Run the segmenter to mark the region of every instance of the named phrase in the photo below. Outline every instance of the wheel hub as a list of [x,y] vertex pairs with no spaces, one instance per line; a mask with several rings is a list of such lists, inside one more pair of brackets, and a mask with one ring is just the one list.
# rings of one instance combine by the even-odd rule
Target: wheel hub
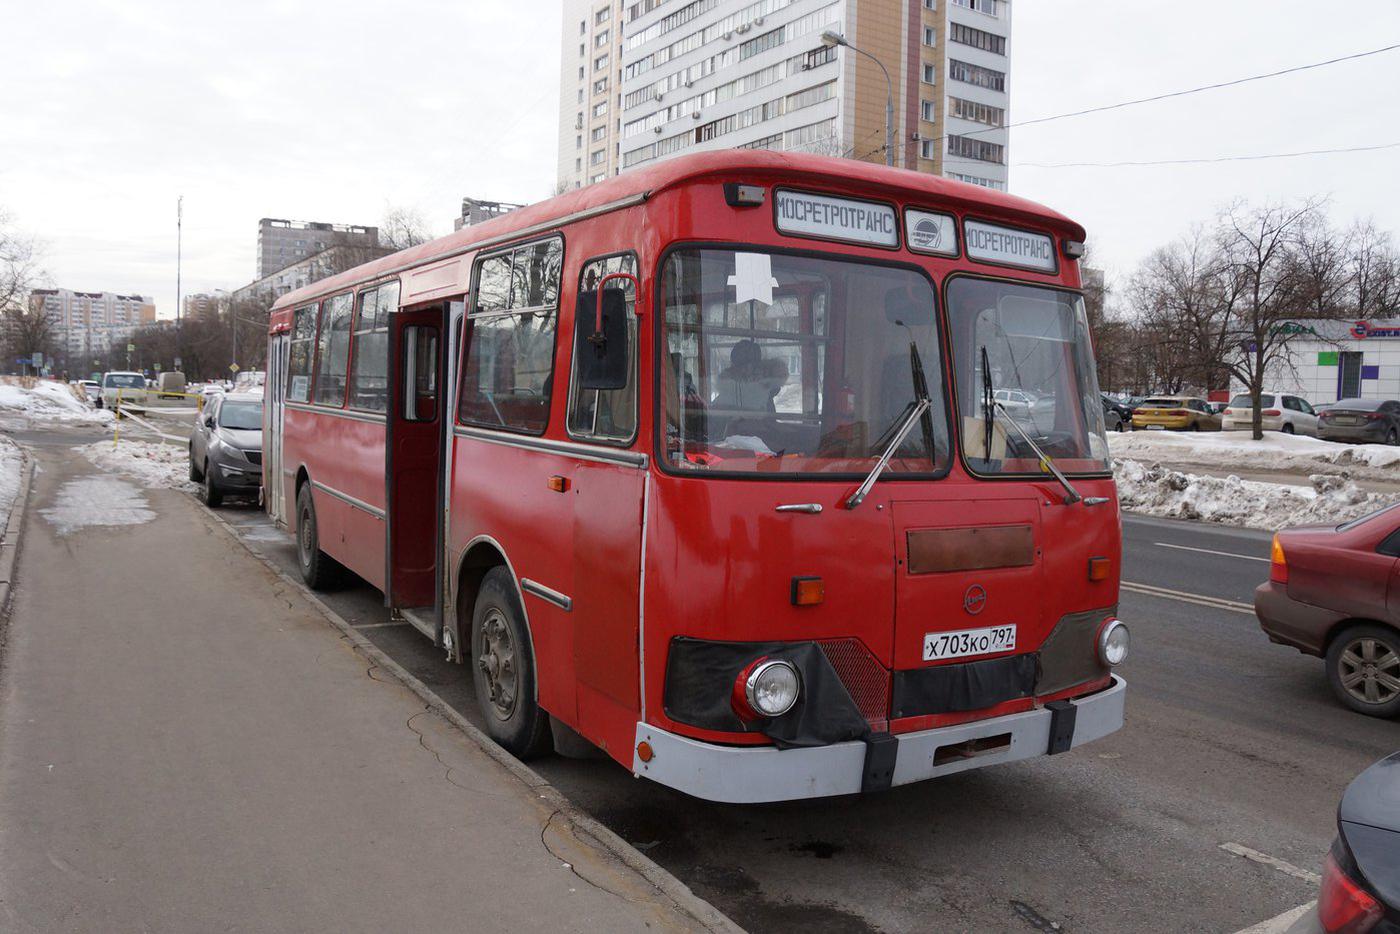
[[1342,686],[1351,696],[1364,703],[1378,705],[1387,703],[1400,694],[1400,656],[1393,647],[1374,637],[1365,637],[1354,640],[1343,649],[1340,661],[1340,673]]
[[515,710],[517,695],[517,670],[514,647],[509,627],[500,611],[492,609],[483,620],[478,633],[477,667],[483,676],[491,710],[501,720],[509,720]]

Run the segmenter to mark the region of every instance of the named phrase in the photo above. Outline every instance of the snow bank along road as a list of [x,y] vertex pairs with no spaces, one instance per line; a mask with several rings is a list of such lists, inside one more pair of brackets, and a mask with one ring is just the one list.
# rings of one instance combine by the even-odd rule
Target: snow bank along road
[[[846,932],[935,930],[1235,931],[1274,917],[1315,897],[1315,885],[1237,852],[1260,853],[1315,873],[1331,839],[1334,808],[1345,784],[1367,764],[1394,750],[1394,725],[1356,716],[1334,703],[1317,662],[1266,642],[1248,608],[1254,586],[1267,575],[1267,533],[1129,516],[1125,518],[1125,586],[1119,613],[1133,626],[1133,656],[1123,672],[1131,687],[1127,727],[1105,741],[1056,758],[990,769],[875,796],[752,808],[711,805],[634,778],[609,761],[540,760],[533,765],[564,793],[747,928]],[[378,592],[360,585],[327,596],[330,606],[469,718],[478,719],[467,669],[449,664],[408,625],[388,624]],[[246,543],[295,576],[294,546],[255,509],[223,511]]]

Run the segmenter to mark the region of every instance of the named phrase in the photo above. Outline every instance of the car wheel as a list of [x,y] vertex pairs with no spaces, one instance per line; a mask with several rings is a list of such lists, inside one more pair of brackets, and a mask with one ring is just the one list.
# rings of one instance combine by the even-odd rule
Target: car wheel
[[1194,432],[1200,430],[1200,425],[1198,421],[1194,421],[1189,425],[1189,430]]
[[189,453],[189,474],[188,478],[190,482],[199,483],[203,478],[203,474],[196,465],[192,444]]
[[1281,432],[1287,435],[1291,435],[1295,434],[1295,427],[1290,423],[1286,423],[1281,427]]
[[201,488],[201,499],[208,508],[218,508],[223,502],[223,493],[216,484],[214,473],[206,462],[203,466],[203,484]]
[[1363,624],[1347,628],[1335,637],[1329,647],[1326,658],[1328,678],[1338,698],[1353,710],[1376,717],[1391,717],[1400,712],[1400,632],[1378,624]]
[[1397,431],[1392,427],[1387,433],[1385,440],[1386,445],[1395,445],[1400,442],[1400,436],[1397,435]]
[[297,540],[299,569],[306,584],[314,590],[331,590],[341,579],[343,568],[319,548],[319,532],[310,482],[301,487],[297,497]]
[[495,567],[484,576],[474,605],[470,630],[471,660],[476,697],[483,716],[485,730],[498,744],[522,760],[538,755],[550,749],[548,717],[537,704],[536,672],[531,642],[510,572],[504,567]]

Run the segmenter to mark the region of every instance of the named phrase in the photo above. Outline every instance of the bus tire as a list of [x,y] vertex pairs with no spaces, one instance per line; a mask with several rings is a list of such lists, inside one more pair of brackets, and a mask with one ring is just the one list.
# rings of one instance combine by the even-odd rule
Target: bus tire
[[297,541],[298,565],[305,583],[313,590],[331,590],[340,580],[341,566],[319,548],[319,532],[310,482],[300,488],[297,498]]
[[512,577],[507,567],[498,566],[487,572],[481,583],[473,609],[470,629],[471,663],[475,692],[483,717],[485,730],[495,742],[522,760],[542,754],[550,748],[549,718],[537,703],[536,670],[531,642]]

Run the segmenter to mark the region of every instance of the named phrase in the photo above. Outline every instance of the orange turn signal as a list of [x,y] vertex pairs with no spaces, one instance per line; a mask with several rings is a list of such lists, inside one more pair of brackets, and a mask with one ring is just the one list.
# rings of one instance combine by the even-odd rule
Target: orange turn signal
[[808,606],[821,604],[824,600],[824,585],[822,577],[793,577],[791,587],[791,603],[796,606]]
[[1088,565],[1088,576],[1090,581],[1099,581],[1107,579],[1109,575],[1110,563],[1108,558],[1104,557],[1090,557]]
[[645,741],[641,741],[636,748],[638,758],[644,763],[648,763],[654,758],[654,751],[651,745]]
[[559,475],[555,475],[548,478],[547,485],[551,491],[562,493],[567,491],[570,487],[570,482],[568,478]]

